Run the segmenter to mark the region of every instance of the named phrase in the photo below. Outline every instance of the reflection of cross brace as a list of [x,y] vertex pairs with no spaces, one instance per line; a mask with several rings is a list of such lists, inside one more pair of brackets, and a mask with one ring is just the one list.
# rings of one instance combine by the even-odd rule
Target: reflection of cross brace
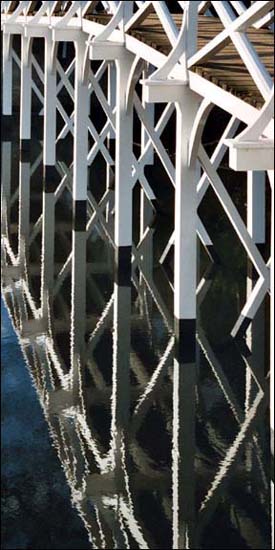
[[[205,511],[202,512],[201,517],[202,523],[200,523],[200,527],[201,529],[204,524],[206,516],[208,518],[210,513],[212,514],[215,508],[215,507],[218,503],[218,495],[219,495],[221,491],[221,487],[224,487],[224,480],[219,487],[219,488],[220,489],[215,492],[215,498],[211,497],[211,500],[208,500],[209,504],[206,504],[206,506]],[[234,448],[234,452],[239,453],[239,449],[234,446],[231,448],[235,447]],[[253,415],[251,410],[251,414],[252,418],[254,417],[254,408],[253,410]],[[228,475],[228,471],[227,469],[227,473]],[[224,381],[223,384],[224,386]],[[236,456],[235,454],[233,455]]]

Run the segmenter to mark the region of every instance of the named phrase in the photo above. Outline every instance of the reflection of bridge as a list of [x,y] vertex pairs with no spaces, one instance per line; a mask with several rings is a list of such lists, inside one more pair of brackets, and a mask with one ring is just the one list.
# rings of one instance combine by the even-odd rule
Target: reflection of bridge
[[[13,189],[10,167],[12,143],[2,142],[2,179],[3,289],[15,324],[24,343],[27,360],[78,507],[96,547],[157,547],[157,542],[139,502],[141,490],[157,494],[156,499],[173,532],[173,548],[195,547],[215,512],[245,450],[249,472],[261,476],[261,488],[251,481],[254,497],[267,506],[268,485],[258,423],[267,406],[268,378],[254,356],[259,345],[257,332],[258,314],[266,294],[270,292],[269,274],[273,259],[266,264],[257,245],[270,240],[265,235],[265,188],[274,181],[271,161],[273,126],[272,99],[272,2],[255,2],[247,10],[241,2],[176,2],[176,15],[162,2],[2,2],[3,48],[3,113],[9,123],[13,107],[13,63],[21,67],[19,188]],[[232,383],[199,322],[195,325],[196,307],[202,303],[212,282],[206,275],[197,286],[197,235],[210,255],[214,245],[196,210],[211,185],[258,275],[254,285],[247,284],[247,299],[231,332],[235,336],[246,333],[249,347],[237,355],[241,373],[246,372],[246,401],[243,409],[232,387]],[[205,474],[201,502],[195,502],[195,403],[202,414],[204,406],[203,388],[196,387],[196,340],[201,360],[210,366],[220,392],[224,396],[237,431],[227,447],[211,417],[205,426],[209,438],[225,448],[213,475]],[[159,261],[163,265],[174,246],[173,308],[166,302],[153,276],[153,216],[159,206],[146,167],[160,161],[175,191],[175,225]],[[173,444],[171,476],[141,443],[138,434],[155,401],[161,420],[168,425]],[[229,148],[229,164],[236,170],[247,170],[247,228],[217,171]],[[32,92],[43,103],[44,127],[43,153],[33,162],[31,156],[31,106]],[[210,159],[202,143],[203,130],[214,105],[230,114],[226,128],[216,128],[217,143]],[[131,324],[142,322],[146,325],[152,368],[141,359],[140,352],[131,341]],[[106,188],[98,202],[88,181],[89,166],[93,174],[99,152],[106,163]],[[31,181],[43,161],[43,201],[35,223],[30,222],[34,199]],[[112,381],[97,359],[98,348],[106,334],[112,335]],[[140,184],[140,242],[133,244],[133,187]],[[72,166],[56,159],[57,144],[72,134],[74,142]],[[89,260],[92,238],[97,233],[110,243],[99,261]],[[104,409],[110,423],[110,439],[106,445],[103,430],[90,413],[93,408]],[[174,111],[176,115],[175,165],[162,140],[165,130],[172,131]],[[261,539],[260,524],[247,527],[243,514],[235,518],[249,547],[251,535]],[[65,209],[64,192],[72,196],[74,225],[54,213],[58,203]],[[56,48],[59,42],[74,43],[75,53],[67,67]],[[90,98],[96,96],[102,110],[103,126],[98,130],[97,113],[89,112]],[[139,120],[142,147],[138,156],[134,150],[133,125]],[[36,38],[44,40],[44,67],[34,54]],[[162,325],[162,341],[153,338],[152,311]],[[64,89],[73,101],[73,111],[69,115],[59,93]],[[13,45],[13,35],[21,35],[21,55]],[[100,274],[109,280],[103,292],[97,278]],[[19,219],[9,216],[19,199]],[[131,301],[131,284],[135,289],[136,299],[133,313]],[[37,296],[37,278],[41,275],[41,293]],[[173,415],[168,400],[173,387]],[[247,128],[236,136],[240,123]],[[229,514],[239,514],[233,504]],[[115,260],[115,283],[113,279],[113,256]],[[165,103],[163,111],[154,103]],[[18,247],[13,246],[18,233]],[[111,180],[115,173],[114,191]]]
[[[23,346],[24,353],[72,493],[72,498],[87,528],[91,542],[98,547],[158,547],[157,533],[146,517],[147,511],[140,506],[140,499],[150,499],[154,493],[153,509],[157,521],[166,523],[166,535],[174,548],[197,548],[234,478],[238,485],[243,452],[246,457],[246,474],[250,478],[252,496],[258,503],[259,518],[268,508],[269,488],[266,464],[262,449],[262,423],[267,404],[263,367],[253,358],[255,338],[259,348],[259,320],[253,321],[250,346],[235,362],[240,371],[240,378],[246,376],[246,400],[243,408],[232,386],[232,382],[212,348],[202,327],[198,325],[197,340],[201,366],[206,361],[212,381],[212,391],[222,400],[235,432],[231,442],[209,412],[212,406],[203,381],[197,386],[195,363],[180,363],[175,350],[175,339],[169,305],[162,298],[152,274],[152,240],[154,229],[147,228],[142,247],[142,256],[134,249],[132,260],[132,285],[137,299],[132,306],[130,272],[119,281],[121,275],[115,273],[113,288],[108,284],[108,296],[102,295],[102,284],[98,283],[98,273],[113,280],[112,254],[113,250],[112,226],[109,243],[92,262],[85,259],[103,228],[99,221],[92,232],[73,230],[73,245],[69,254],[68,229],[61,216],[55,215],[55,208],[65,202],[58,190],[65,172],[70,190],[70,169],[59,163],[60,183],[54,192],[41,191],[40,210],[32,199],[31,184],[40,160],[19,162],[19,187],[10,178],[11,142],[3,142],[3,198],[2,255],[3,293]],[[260,522],[246,524],[246,503],[234,504],[234,491],[226,508],[228,519],[235,517],[241,535],[250,546],[255,539],[265,541]],[[217,464],[201,442],[195,443],[195,416],[205,427],[210,446],[219,450]],[[155,441],[156,449],[143,442],[140,436],[152,413],[157,414],[155,425],[159,440]],[[172,455],[165,468],[158,457],[163,455],[162,423],[171,437]],[[202,303],[211,288],[211,278],[206,273],[197,287],[198,303]],[[142,348],[147,349],[146,358],[135,345],[135,334],[144,324]],[[86,301],[84,288],[95,304],[85,319]],[[57,239],[63,249],[58,251],[58,262],[54,261],[53,241]],[[155,317],[162,326],[161,337],[157,335],[152,323]],[[62,341],[71,343],[71,354],[68,362]],[[112,356],[112,376],[105,365],[107,356]],[[37,273],[41,273],[41,295],[37,297]],[[194,490],[197,485],[203,495],[195,504]],[[67,296],[66,281],[71,278],[71,298]],[[35,209],[37,219],[30,222],[29,213]],[[104,338],[103,359],[98,353]],[[14,215],[19,205],[19,215],[17,223]],[[107,421],[98,421],[98,411]],[[13,218],[13,233],[8,232]],[[42,256],[38,244],[41,238]]]

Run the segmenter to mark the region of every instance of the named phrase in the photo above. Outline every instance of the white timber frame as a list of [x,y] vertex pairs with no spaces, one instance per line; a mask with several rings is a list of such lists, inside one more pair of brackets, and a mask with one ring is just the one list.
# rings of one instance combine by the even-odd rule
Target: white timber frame
[[[20,146],[23,151],[30,148],[32,125],[32,91],[41,103],[44,126],[43,145],[43,167],[54,167],[61,178],[55,191],[44,195],[43,213],[30,234],[28,209],[20,211],[18,258],[14,255],[8,241],[9,169],[3,166],[4,194],[2,199],[5,230],[4,246],[13,266],[23,272],[28,261],[26,243],[41,231],[43,252],[41,308],[36,308],[24,281],[24,300],[32,301],[31,309],[50,339],[50,306],[48,298],[51,292],[57,294],[70,270],[72,274],[72,353],[73,377],[64,377],[64,387],[79,395],[81,383],[78,370],[84,353],[83,333],[76,337],[74,327],[78,324],[80,333],[85,309],[85,294],[77,306],[79,264],[85,265],[85,242],[96,223],[117,250],[125,248],[133,271],[136,266],[140,272],[140,281],[133,275],[133,283],[146,289],[141,302],[146,310],[146,292],[154,299],[168,326],[173,328],[164,303],[155,286],[152,274],[152,241],[151,214],[156,208],[156,196],[145,172],[146,165],[154,165],[154,156],[158,157],[175,191],[175,212],[174,229],[160,259],[161,264],[174,244],[174,318],[180,321],[195,321],[200,286],[197,282],[197,234],[208,252],[213,248],[213,242],[197,211],[210,185],[215,194],[255,270],[255,281],[232,329],[234,337],[246,331],[266,296],[270,293],[271,311],[270,405],[272,430],[274,434],[274,343],[272,338],[274,326],[274,235],[271,235],[270,258],[266,262],[257,245],[266,243],[266,189],[270,185],[272,209],[271,228],[274,224],[274,89],[270,72],[248,36],[249,27],[271,34],[274,15],[273,1],[255,1],[247,9],[242,2],[177,2],[183,21],[178,29],[167,2],[131,2],[44,2],[36,12],[33,2],[21,1],[17,4],[1,1],[2,56],[3,115],[10,118],[13,113],[13,62],[20,66]],[[210,81],[204,72],[195,70],[213,59],[228,43],[234,47],[260,99],[260,107],[235,94],[218,82]],[[45,236],[51,226],[52,240],[54,231],[53,207],[66,186],[73,196],[75,217],[84,223],[81,230],[74,227],[72,249],[55,282],[53,274],[53,241],[46,243]],[[247,224],[242,218],[222,180],[218,167],[229,151],[229,165],[234,171],[247,171]],[[202,133],[213,106],[221,108],[231,117],[210,158],[202,143]],[[150,13],[155,15],[170,46],[168,55],[137,37],[134,31]],[[240,431],[229,452],[234,462],[244,431],[249,430],[264,402],[265,389],[258,380],[259,392],[243,418],[237,413]],[[98,204],[88,186],[88,171],[100,151],[106,164],[106,191]],[[211,17],[212,9],[223,29],[203,47],[198,46],[199,17]],[[192,518],[185,518],[186,510],[178,510],[178,495],[174,489],[174,506],[179,518],[174,518],[175,548],[192,533]],[[175,396],[174,416],[181,415],[180,393],[186,394],[180,371],[182,362],[193,363],[189,355],[175,358],[174,386]],[[133,189],[138,181],[140,186],[142,219],[139,245],[133,245]],[[70,133],[74,136],[73,163],[70,168],[56,159],[56,144]],[[176,157],[173,163],[162,142],[162,135],[176,109]],[[100,318],[104,324],[114,307],[117,334],[123,333],[123,327],[119,327],[118,302],[130,300],[127,293],[115,287],[113,296]],[[19,200],[29,205],[29,182],[32,168],[29,159],[21,158]],[[201,508],[202,519],[212,513],[213,493],[220,492],[223,463]],[[75,56],[65,70],[58,58],[58,42],[74,44]],[[92,94],[96,95],[106,116],[103,128],[98,132],[94,123],[97,114],[89,111]],[[133,151],[133,126],[134,112],[141,124],[141,148],[139,157]],[[42,69],[33,52],[33,42],[37,36],[44,39],[45,55]],[[73,112],[68,115],[58,95],[64,86],[73,103]],[[122,503],[122,517],[136,526],[135,519],[127,509],[127,498]],[[79,412],[78,427],[82,434],[87,434],[86,418]],[[149,547],[137,527],[132,528],[137,543]],[[21,37],[21,57],[13,47],[15,34]],[[157,121],[154,103],[165,103],[164,110]],[[100,19],[99,5],[109,16],[106,26]],[[31,74],[34,69],[44,89],[43,95]],[[57,136],[57,111],[65,124]],[[178,524],[183,519],[187,527],[183,533],[177,533]],[[99,335],[96,329],[89,342],[90,350]],[[175,342],[169,341],[165,357],[169,357]],[[99,454],[96,443],[88,442],[98,458]],[[176,454],[181,434],[176,434],[174,442]],[[136,89],[140,83],[143,89],[141,99]],[[111,187],[111,178],[115,172],[115,191]],[[205,352],[211,362],[211,354],[206,343]],[[161,357],[158,372],[162,372],[164,361]],[[195,343],[195,323],[190,334]],[[85,286],[84,271],[81,275],[81,285]],[[190,385],[194,386],[193,371],[190,375]],[[101,61],[95,72],[93,61]],[[110,146],[111,141],[115,142],[115,155]],[[89,134],[94,142],[89,151]],[[46,181],[53,174],[45,170]],[[239,134],[238,129],[241,122],[245,127]],[[107,72],[108,85],[102,85]],[[135,413],[142,409],[142,399]],[[121,443],[113,441],[114,449]],[[9,150],[5,140],[2,147]],[[70,81],[74,72],[74,86]],[[123,469],[123,455],[119,467]]]

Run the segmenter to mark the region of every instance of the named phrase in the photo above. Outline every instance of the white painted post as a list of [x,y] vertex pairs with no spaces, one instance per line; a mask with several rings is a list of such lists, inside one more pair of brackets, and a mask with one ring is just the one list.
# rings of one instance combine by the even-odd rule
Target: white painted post
[[44,89],[44,131],[43,154],[43,162],[44,166],[54,166],[56,161],[56,50],[52,41],[50,31],[45,37],[45,46]]
[[133,110],[132,105],[128,105],[128,111],[126,104],[126,92],[129,75],[134,56],[130,53],[124,50],[120,58],[116,60],[117,70],[117,91],[116,95],[117,99],[116,126],[116,152],[115,159],[116,163],[115,167],[116,171],[115,178],[115,243],[118,248],[131,247],[132,241],[132,187],[131,183],[132,161],[133,125]]
[[12,85],[13,79],[12,68],[13,64],[12,55],[12,45],[13,35],[9,33],[10,34],[3,33],[2,66],[2,109],[3,115],[12,115]]
[[261,171],[248,171],[247,176],[247,224],[248,230],[253,240],[256,244],[265,243],[265,172]]
[[[140,188],[140,239],[142,239],[144,233],[149,223],[151,222],[153,214],[153,208],[147,198],[143,188]],[[145,271],[152,274],[153,264],[153,236],[151,233],[146,239],[146,241],[143,246],[143,252],[142,256],[143,266],[146,261]],[[149,124],[154,128],[155,107],[154,103],[146,103],[144,96],[144,89],[142,86],[142,103],[146,110]],[[143,123],[141,123],[141,155],[144,154],[146,146],[149,140],[149,137],[146,131]],[[152,146],[151,150],[146,159],[146,165],[154,165],[154,149]],[[154,69],[150,64],[147,69],[143,71],[142,79],[148,78]],[[150,307],[152,303],[151,295],[148,294],[148,303]],[[144,291],[146,294],[146,284],[144,284]],[[141,284],[143,279],[141,274],[140,279]]]
[[72,388],[74,398],[78,403],[79,399],[83,373],[83,361],[85,340],[86,312],[86,237],[87,195],[87,174],[88,136],[89,96],[88,85],[84,78],[85,49],[86,50],[84,37],[75,42],[75,53],[76,57],[75,68],[75,98],[74,121],[74,147],[73,154],[74,158],[73,173],[73,212],[74,218],[73,223],[72,246],[72,277],[71,320],[71,360]]
[[[155,107],[154,103],[146,103],[144,96],[144,89],[142,86],[142,105],[146,108],[146,112],[148,121],[152,128],[156,127],[154,125],[155,111]],[[141,126],[141,154],[144,154],[145,149],[147,144],[149,140],[149,137],[145,129],[144,123]],[[146,165],[154,165],[154,148],[152,147],[150,152],[146,158]],[[145,79],[149,77],[155,69],[150,65],[149,65],[147,69],[143,71],[142,78]],[[143,194],[145,192],[142,190]]]
[[[114,61],[109,61],[108,66],[108,90],[107,95],[108,103],[112,110],[113,110],[116,105],[116,67]],[[113,128],[111,128],[108,135],[109,139],[115,139],[115,132]]]
[[185,86],[182,86],[182,99],[176,103],[177,113],[176,144],[176,179],[175,202],[175,263],[174,286],[174,311],[175,317],[179,320],[195,320],[196,316],[196,275],[197,247],[196,243],[197,213],[196,176],[197,176],[196,161],[190,167],[188,164],[188,148],[189,138],[198,106],[198,96]]
[[181,86],[180,95],[176,102],[177,117],[176,128],[175,227],[174,297],[174,308],[176,341],[174,365],[173,418],[173,548],[194,548],[195,498],[194,485],[195,433],[195,395],[196,373],[196,303],[197,269],[197,199],[196,185],[198,178],[198,165],[195,155],[190,166],[188,162],[189,152],[188,148],[190,135],[199,104],[200,98],[186,86]]
[[89,102],[89,92],[87,83],[83,81],[85,56],[85,39],[83,38],[75,42],[76,63],[75,64],[75,98],[74,121],[74,155],[73,178],[73,201],[86,201],[87,197],[87,166],[88,144],[88,130]]
[[21,78],[20,101],[20,135],[21,145],[23,140],[30,140],[31,136],[31,105],[32,83],[32,75],[31,52],[31,39],[22,35],[21,36]]
[[[112,110],[113,110],[116,104],[116,66],[114,61],[109,61],[108,66],[108,86],[107,95],[108,103]],[[106,190],[109,190],[110,194],[110,197],[113,197],[113,192],[111,193],[112,182],[112,178],[114,173],[113,168],[107,163],[106,170]],[[108,144],[108,149],[110,150],[110,154],[113,155],[115,148],[115,132],[113,128],[111,128],[108,134],[107,142]],[[106,220],[108,223],[111,208],[112,206],[112,201],[108,201],[106,208]]]

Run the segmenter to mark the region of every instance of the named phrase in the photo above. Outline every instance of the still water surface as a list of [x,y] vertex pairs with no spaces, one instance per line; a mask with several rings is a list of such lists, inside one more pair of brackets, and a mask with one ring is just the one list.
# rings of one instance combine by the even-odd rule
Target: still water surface
[[[3,343],[4,395],[4,481],[6,496],[4,505],[5,537],[2,548],[270,548],[270,466],[267,400],[265,395],[268,333],[267,305],[263,304],[245,340],[234,342],[229,336],[249,290],[245,258],[226,222],[220,217],[215,243],[222,262],[214,267],[204,251],[199,248],[197,353],[196,364],[179,365],[174,357],[172,253],[161,266],[159,260],[171,231],[171,219],[160,213],[144,232],[140,243],[139,193],[135,192],[132,276],[121,285],[115,269],[113,239],[113,189],[106,192],[104,175],[100,163],[89,191],[89,219],[86,231],[73,231],[72,224],[71,167],[65,155],[56,165],[57,175],[49,192],[43,192],[41,142],[34,140],[30,158],[19,159],[17,142],[2,142],[2,295],[19,339],[20,351],[4,311]],[[209,228],[217,229],[217,218],[208,218]],[[38,411],[33,386],[41,407]],[[68,487],[70,492],[71,509],[68,500]]]

